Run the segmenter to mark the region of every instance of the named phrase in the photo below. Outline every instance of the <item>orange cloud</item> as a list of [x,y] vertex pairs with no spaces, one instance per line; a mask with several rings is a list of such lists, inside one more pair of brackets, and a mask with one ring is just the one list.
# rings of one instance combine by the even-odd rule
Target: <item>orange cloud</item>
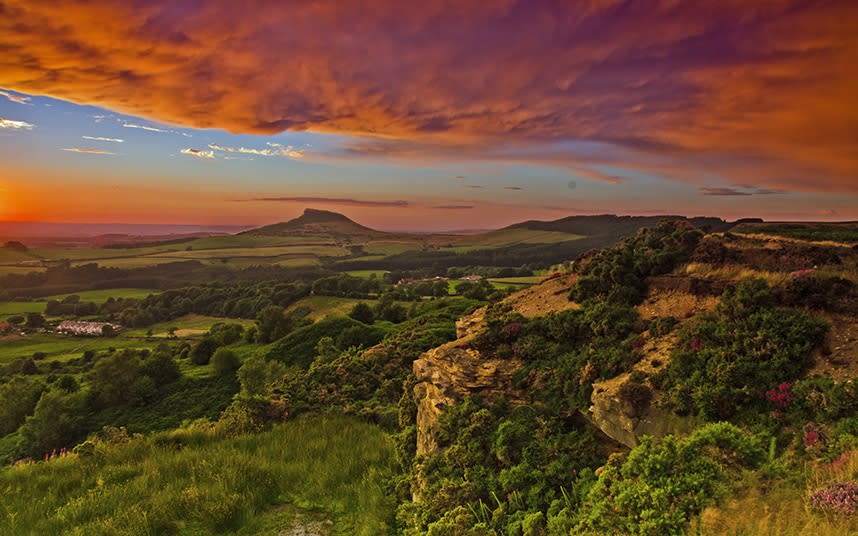
[[[420,3],[374,0],[357,3],[266,0],[192,2],[93,0],[89,2],[6,0],[0,6],[0,86],[24,93],[49,95],[179,125],[252,133],[271,133],[289,129],[359,135],[370,144],[359,154],[382,157],[365,149],[394,146],[393,158],[468,156],[509,159],[494,148],[520,145],[534,148],[564,140],[601,142],[617,152],[590,157],[559,151],[529,151],[522,159],[567,168],[582,178],[618,182],[625,178],[596,169],[608,165],[705,185],[706,174],[718,174],[728,182],[803,191],[855,191],[858,174],[858,75],[857,2],[845,0],[827,2],[710,0],[587,1],[427,0]],[[398,145],[403,139],[414,145],[406,153]]]

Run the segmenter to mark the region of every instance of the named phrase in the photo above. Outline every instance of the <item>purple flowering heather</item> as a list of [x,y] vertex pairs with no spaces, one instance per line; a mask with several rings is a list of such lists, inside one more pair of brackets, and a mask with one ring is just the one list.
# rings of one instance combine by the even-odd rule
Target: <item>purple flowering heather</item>
[[815,509],[827,513],[846,515],[851,516],[858,510],[858,482],[852,481],[845,481],[831,484],[814,492],[809,498],[811,506]]

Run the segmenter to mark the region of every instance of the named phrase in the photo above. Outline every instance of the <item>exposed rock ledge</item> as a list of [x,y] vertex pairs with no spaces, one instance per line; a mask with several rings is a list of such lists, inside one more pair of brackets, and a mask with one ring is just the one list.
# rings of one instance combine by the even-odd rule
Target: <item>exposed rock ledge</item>
[[438,419],[447,406],[455,404],[470,394],[499,395],[509,398],[513,391],[511,383],[513,373],[522,365],[518,360],[485,359],[478,351],[466,347],[461,339],[431,350],[414,362],[414,372],[419,382],[414,388],[414,392],[417,405],[417,455],[424,455],[433,451],[437,446],[436,436]]
[[[592,404],[586,417],[607,436],[631,448],[637,446],[639,437],[646,435],[659,438],[669,434],[685,435],[701,423],[689,417],[680,417],[671,411],[658,406],[658,392],[655,393],[655,400],[644,408],[634,408],[619,395],[620,389],[631,377],[635,371],[645,377],[651,376],[668,364],[670,350],[677,342],[677,337],[674,333],[657,339],[647,341],[643,348],[644,357],[633,368],[633,373],[625,373],[610,379],[594,383],[591,398]],[[643,384],[652,389],[648,381]]]
[[[523,394],[516,392],[512,385],[513,374],[522,364],[518,359],[499,359],[481,354],[469,346],[473,339],[485,329],[484,324],[485,308],[480,308],[460,319],[456,324],[458,339],[428,351],[413,363],[413,370],[418,382],[413,389],[417,406],[417,455],[425,455],[437,449],[437,422],[445,408],[460,401],[469,395],[478,394],[486,396],[498,395],[513,403],[526,401]],[[552,276],[539,284],[512,294],[503,301],[515,311],[527,317],[541,316],[551,312],[577,307],[568,298],[569,289],[574,281],[574,275]]]

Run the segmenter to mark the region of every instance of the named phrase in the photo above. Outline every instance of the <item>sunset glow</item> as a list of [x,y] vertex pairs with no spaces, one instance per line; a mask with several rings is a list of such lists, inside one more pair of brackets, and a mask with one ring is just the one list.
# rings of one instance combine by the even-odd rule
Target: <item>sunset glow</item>
[[858,220],[858,38],[858,4],[849,1],[821,2],[564,2],[538,1],[318,2],[70,2],[0,1],[0,147],[5,185],[0,191],[0,219],[56,221],[262,224],[294,217],[307,206],[346,211],[363,223],[387,229],[455,229],[496,227],[525,219],[596,213],[714,215],[729,219],[752,216],[775,220]]

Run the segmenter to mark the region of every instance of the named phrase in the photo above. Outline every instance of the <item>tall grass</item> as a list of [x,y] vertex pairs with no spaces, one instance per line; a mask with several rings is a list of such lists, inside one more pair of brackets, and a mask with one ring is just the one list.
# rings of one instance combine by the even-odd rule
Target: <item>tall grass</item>
[[384,484],[391,473],[392,447],[387,437],[376,427],[342,417],[328,416],[295,420],[263,433],[222,440],[206,429],[185,429],[134,439],[90,457],[69,456],[41,463],[9,468],[0,472],[0,535],[70,534],[79,535],[220,534],[234,532],[249,524],[254,525],[277,510],[276,505],[290,504],[294,509],[311,511],[332,520],[335,534],[381,535],[389,532],[394,502],[385,495]]
[[692,522],[688,535],[771,536],[848,536],[858,534],[858,519],[841,515],[822,514],[810,508],[808,498],[811,493],[831,483],[858,479],[858,451],[853,450],[846,453],[832,463],[808,466],[803,477],[804,482],[778,481],[762,488],[756,481],[745,482],[747,491],[729,500],[725,504],[705,510],[697,521]]

